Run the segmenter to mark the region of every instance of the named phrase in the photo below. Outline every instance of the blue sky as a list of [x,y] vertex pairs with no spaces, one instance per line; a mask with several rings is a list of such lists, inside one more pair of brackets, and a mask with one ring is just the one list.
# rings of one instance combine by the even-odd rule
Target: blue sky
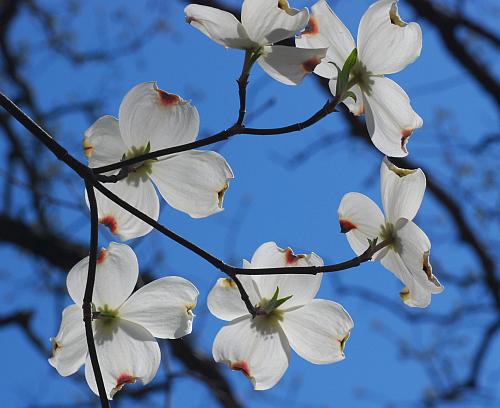
[[[380,203],[378,170],[383,156],[375,148],[350,139],[344,131],[348,128],[339,114],[333,114],[314,126],[299,133],[271,137],[243,135],[215,146],[232,167],[235,177],[225,197],[224,212],[205,219],[195,220],[164,205],[160,219],[166,226],[227,261],[239,266],[243,258],[249,259],[257,247],[265,241],[275,241],[282,247],[290,246],[297,252],[316,252],[329,264],[353,257],[345,237],[339,231],[336,211],[342,196],[349,191],[360,191]],[[130,88],[140,82],[156,80],[161,88],[190,100],[198,108],[201,118],[200,138],[230,126],[238,113],[236,81],[241,69],[244,52],[224,49],[185,23],[182,8],[176,2],[160,5],[154,2],[127,2],[132,21],[131,30],[137,30],[163,13],[169,29],[151,39],[137,53],[122,57],[107,66],[95,64],[75,66],[53,58],[43,47],[35,50],[28,71],[38,99],[42,105],[98,96],[105,102],[101,114],[117,115],[120,101]],[[398,301],[399,281],[375,262],[355,269],[324,277],[318,297],[337,301],[345,307],[354,319],[355,327],[346,346],[346,359],[338,364],[317,367],[293,355],[289,369],[279,384],[268,392],[254,392],[240,373],[224,371],[245,404],[252,407],[288,406],[293,407],[366,407],[387,399],[404,402],[419,397],[429,384],[421,366],[400,356],[396,343],[425,344],[436,338],[445,346],[446,334],[431,332],[426,325],[408,325],[392,314],[357,297],[335,293],[334,287],[365,287]],[[400,73],[392,76],[409,94],[415,109],[424,119],[424,128],[415,132],[409,144],[410,157],[427,168],[440,169],[444,181],[449,179],[445,165],[440,164],[440,112],[452,111],[458,139],[495,127],[497,119],[489,101],[451,60],[432,31],[424,25],[424,46],[421,58]],[[3,377],[0,383],[0,394],[9,407],[25,407],[30,402],[45,403],[89,400],[89,389],[57,374],[14,327],[0,332],[0,341],[3,351]],[[193,332],[201,349],[209,354],[214,336],[223,324],[207,312],[205,299],[211,286],[221,274],[205,262],[154,231],[147,237],[134,242],[140,266],[154,271],[157,276],[180,275],[189,279],[201,290]],[[322,106],[326,96],[310,76],[299,87],[288,87],[271,80],[257,65],[251,74],[248,99],[249,124],[256,127],[276,127],[303,120]],[[43,286],[35,281],[33,263],[17,252],[3,249],[2,256],[15,264],[16,274],[4,267],[8,279],[0,291],[10,310],[20,306],[36,306],[36,327],[46,340],[57,332],[62,307],[71,303],[68,297],[62,306],[43,290],[35,299],[33,290]],[[449,223],[430,196],[426,196],[416,221],[428,234],[433,244],[433,259],[451,271],[474,262],[466,250],[441,238],[451,232]],[[84,48],[121,46],[115,41],[122,33],[93,30],[103,21],[112,20],[105,11],[119,2],[113,1],[93,8],[82,4],[82,16],[71,25],[77,32],[78,44]],[[82,161],[81,143],[83,132],[92,122],[86,117],[74,114],[59,123],[54,136]],[[176,382],[172,400],[174,407],[206,407],[209,392],[193,380],[181,379]],[[59,209],[61,227],[83,242],[87,241],[88,223],[85,212]],[[336,1],[335,11],[352,31],[356,32],[359,19],[370,1]],[[327,135],[334,135],[334,142],[290,170],[285,161]],[[70,185],[55,192],[59,197],[83,205],[83,187],[74,175]],[[460,294],[445,290],[442,295],[434,297],[431,305],[432,311],[444,313],[460,299]],[[16,36],[22,38],[37,30],[24,19],[15,29]],[[410,20],[411,15],[402,3],[399,11],[404,19]],[[110,235],[101,229],[100,244],[106,246]],[[296,1],[294,5],[312,6],[310,1]],[[19,191],[16,198],[20,204],[27,198]],[[159,265],[153,254],[160,253],[163,259]],[[426,314],[427,310],[410,310],[414,314]],[[269,103],[270,107],[263,113],[259,108]],[[173,372],[180,368],[173,362]]]

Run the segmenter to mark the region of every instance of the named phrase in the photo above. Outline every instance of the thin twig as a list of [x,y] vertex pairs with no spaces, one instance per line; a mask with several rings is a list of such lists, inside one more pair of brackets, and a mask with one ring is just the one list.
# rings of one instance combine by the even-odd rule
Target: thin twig
[[[229,128],[209,137],[189,143],[151,152],[126,160],[100,167],[94,168],[94,173],[99,175],[98,180],[102,182],[116,182],[122,179],[126,178],[130,169],[137,164],[147,160],[202,147],[226,140],[234,136],[243,134],[254,135],[276,135],[290,133],[300,131],[311,126],[331,113],[335,111],[338,104],[338,98],[333,98],[325,103],[323,107],[306,120],[301,122],[286,126],[277,128],[247,128],[240,124],[236,123]],[[118,169],[124,170],[115,175],[107,176],[101,174]]]

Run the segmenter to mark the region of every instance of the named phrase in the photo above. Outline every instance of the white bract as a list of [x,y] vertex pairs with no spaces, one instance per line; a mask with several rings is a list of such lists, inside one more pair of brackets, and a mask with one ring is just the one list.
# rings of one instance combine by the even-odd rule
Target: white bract
[[[104,116],[99,119],[86,131],[83,145],[90,167],[99,167],[135,157],[148,152],[193,142],[196,138],[199,128],[199,116],[195,107],[177,95],[170,94],[158,88],[154,81],[137,85],[127,93],[120,106],[118,120],[111,116]],[[153,181],[163,198],[173,207],[195,218],[204,217],[221,211],[224,193],[233,174],[228,164],[220,154],[212,151],[199,151],[191,150],[139,163],[130,168],[128,177],[116,183],[109,183],[105,186],[121,198],[157,221],[159,214],[159,200],[152,182]],[[100,224],[108,226],[111,232],[126,240],[144,235],[151,231],[152,227],[135,217],[96,190]]]
[[425,176],[421,169],[411,170],[399,168],[385,158],[381,166],[381,194],[385,217],[377,205],[368,197],[359,193],[349,193],[344,196],[339,206],[338,213],[341,231],[345,233],[351,247],[356,254],[361,255],[368,247],[368,241],[377,238],[378,243],[390,239],[392,243],[375,254],[374,259],[380,260],[383,266],[395,274],[406,286],[400,291],[400,296],[407,305],[414,307],[427,307],[431,300],[431,294],[441,293],[444,289],[432,272],[432,268],[429,260],[431,245],[427,236],[412,220],[415,216],[422,201],[426,185]]
[[[420,26],[415,22],[405,23],[398,15],[397,0],[379,0],[370,6],[363,16],[359,24],[357,41],[358,59],[351,72],[350,81],[357,83],[350,89],[356,96],[356,101],[349,97],[343,101],[353,114],[358,115],[365,113],[367,127],[373,143],[380,151],[389,156],[400,157],[408,155],[406,144],[414,129],[422,127],[423,122],[419,115],[412,109],[409,98],[402,88],[384,75],[398,72],[414,61],[420,54],[422,45],[422,36]],[[313,12],[307,28],[296,40],[298,46],[306,48],[329,47],[325,58],[315,69],[315,73],[330,80],[330,90],[335,94],[338,71],[335,65],[342,67],[347,58],[356,45],[350,32],[333,12],[325,0],[320,0],[312,8]]]
[[[209,309],[216,317],[231,322],[221,329],[214,340],[213,355],[216,362],[225,362],[231,369],[241,371],[252,383],[255,389],[262,390],[273,387],[281,378],[289,365],[290,353],[291,348],[304,359],[316,364],[324,364],[336,362],[344,358],[344,346],[354,322],[341,305],[331,301],[314,298],[320,286],[322,274],[312,275],[293,274],[292,268],[289,275],[238,276],[247,292],[252,303],[258,309],[258,314],[254,319],[248,312],[232,279],[219,279],[209,294],[207,302]],[[294,255],[291,249],[281,249],[272,241],[260,246],[253,256],[251,262],[244,260],[242,265],[246,268],[287,267],[302,266],[323,266],[323,260],[313,252],[309,255]]]
[[[132,294],[138,278],[138,268],[137,259],[131,248],[123,244],[111,243],[107,249],[102,249],[98,258],[95,284],[93,294],[93,302],[98,316],[92,323],[96,349],[107,395],[110,400],[125,384],[134,383],[138,378],[145,385],[154,378],[160,363],[160,350],[156,338],[179,338],[191,332],[194,315],[192,311],[196,304],[198,291],[190,282],[180,277],[165,277],[154,281],[142,287]],[[72,268],[67,277],[68,292],[75,303],[64,309],[59,333],[52,340],[52,356],[48,361],[63,377],[75,373],[84,363],[86,380],[94,393],[99,394],[87,347],[82,311],[82,306],[88,271],[89,257],[86,257]]]
[[242,5],[241,22],[232,14],[215,8],[194,4],[188,5],[185,9],[186,20],[214,41],[228,48],[236,48],[252,51],[255,55],[260,66],[273,78],[287,85],[295,85],[301,82],[303,78],[314,70],[326,53],[326,47],[312,47],[315,49],[302,49],[274,44],[285,39],[292,37],[306,26],[309,15],[307,8],[300,10],[291,8],[286,0],[245,0]]

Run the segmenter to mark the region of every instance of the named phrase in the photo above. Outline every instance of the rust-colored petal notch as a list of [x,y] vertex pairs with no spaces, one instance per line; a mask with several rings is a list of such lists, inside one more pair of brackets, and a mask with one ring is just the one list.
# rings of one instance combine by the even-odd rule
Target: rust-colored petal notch
[[346,233],[354,229],[356,229],[356,226],[348,220],[344,219],[340,219],[339,221],[341,234],[342,233]]

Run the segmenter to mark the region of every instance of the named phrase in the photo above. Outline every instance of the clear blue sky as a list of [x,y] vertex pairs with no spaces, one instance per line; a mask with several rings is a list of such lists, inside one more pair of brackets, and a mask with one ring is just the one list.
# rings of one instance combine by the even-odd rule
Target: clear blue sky
[[[249,258],[261,243],[273,240],[283,247],[290,246],[297,252],[316,252],[330,263],[350,258],[353,254],[344,236],[339,233],[336,211],[342,195],[352,190],[362,192],[380,203],[378,169],[383,156],[374,148],[352,140],[342,131],[348,128],[339,114],[334,114],[304,132],[272,137],[240,136],[215,147],[231,165],[236,176],[225,197],[225,212],[197,221],[165,205],[159,218],[165,225],[227,261],[240,265],[242,258]],[[173,1],[161,6],[154,2],[127,2],[128,11],[140,27],[163,12],[170,30],[153,38],[137,53],[120,58],[108,66],[76,66],[54,61],[43,49],[34,50],[34,62],[29,71],[38,100],[49,105],[80,97],[94,97],[97,93],[105,102],[101,114],[117,115],[120,100],[130,88],[140,82],[156,80],[161,88],[191,100],[201,113],[201,138],[229,126],[237,115],[237,91],[235,81],[241,68],[244,53],[220,47],[184,22],[183,8]],[[289,369],[280,383],[268,392],[254,392],[240,373],[225,371],[244,403],[251,407],[365,407],[386,400],[407,401],[419,396],[428,383],[421,366],[401,357],[395,345],[397,341],[426,344],[434,337],[445,344],[446,339],[422,326],[411,326],[360,298],[334,292],[334,287],[354,285],[369,288],[398,302],[399,281],[375,262],[337,275],[324,276],[319,297],[334,300],[342,304],[354,318],[355,326],[346,347],[346,359],[337,365],[315,366],[293,355]],[[452,111],[460,137],[492,127],[496,118],[478,89],[452,62],[431,30],[424,26],[423,56],[401,73],[392,76],[409,94],[415,109],[424,119],[424,127],[415,132],[409,144],[411,158],[427,167],[440,168],[436,146],[441,143],[437,112]],[[90,390],[58,375],[14,327],[0,332],[3,374],[0,384],[0,398],[7,407],[24,407],[31,403],[87,401]],[[151,268],[157,276],[178,275],[189,278],[200,290],[193,335],[202,349],[209,354],[214,336],[223,323],[211,316],[206,307],[206,296],[220,273],[205,262],[154,231],[148,237],[135,242],[141,268]],[[311,76],[298,87],[288,87],[269,79],[257,65],[250,79],[248,103],[249,117],[271,99],[274,105],[249,122],[256,127],[271,127],[289,124],[306,118],[322,106],[326,98]],[[63,305],[54,303],[51,295],[42,292],[35,298],[32,264],[16,252],[4,249],[1,255],[16,267],[16,275],[7,282],[18,285],[14,296],[12,286],[0,288],[6,311],[21,306],[37,305],[36,326],[46,339],[56,334]],[[466,251],[443,240],[450,227],[428,195],[416,221],[427,232],[433,244],[432,258],[441,265],[446,258],[448,272],[472,261]],[[99,11],[82,5],[84,13],[74,26],[81,47],[120,47],[107,39],[117,37],[117,33],[97,32],[93,30],[99,20],[105,19],[107,6],[101,3]],[[80,147],[83,132],[91,123],[90,119],[75,115],[62,122],[54,135],[79,159],[84,160]],[[173,407],[206,407],[208,391],[194,380],[182,379],[175,382]],[[334,2],[337,13],[355,34],[360,17],[370,1],[345,1]],[[285,166],[286,160],[328,134],[335,134],[335,142],[292,169]],[[61,224],[83,242],[87,240],[88,220],[79,213],[67,211]],[[430,308],[445,313],[460,295],[446,290],[442,295],[434,297]],[[74,179],[76,188],[58,191],[58,195],[74,202],[83,203],[83,190]],[[39,28],[18,24],[15,35],[23,37]],[[151,247],[162,252],[161,268],[151,256]],[[405,20],[412,20],[402,1],[399,12]],[[101,245],[107,245],[108,235],[101,229]],[[295,1],[294,5],[312,6],[312,1]],[[384,328],[390,332],[394,342],[380,332]],[[425,314],[427,310],[410,310],[415,314]],[[370,403],[360,398],[368,394]]]

